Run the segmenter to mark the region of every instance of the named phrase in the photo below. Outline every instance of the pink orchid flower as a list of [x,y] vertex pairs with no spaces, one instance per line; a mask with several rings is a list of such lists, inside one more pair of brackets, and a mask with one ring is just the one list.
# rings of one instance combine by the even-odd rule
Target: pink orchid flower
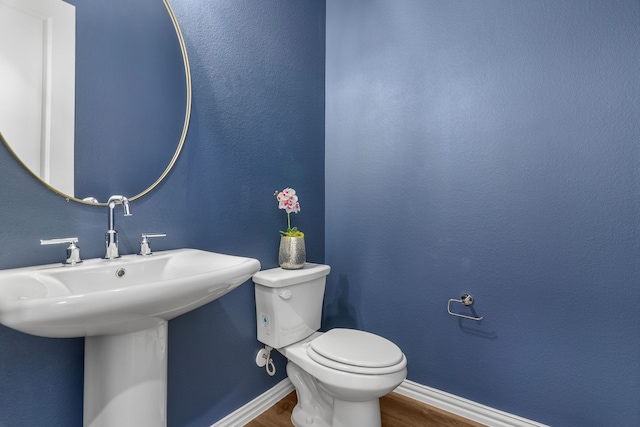
[[301,237],[305,235],[295,227],[291,228],[290,215],[292,213],[296,213],[300,212],[300,206],[296,192],[293,188],[286,188],[280,192],[276,191],[275,194],[279,203],[278,208],[283,209],[287,212],[287,221],[288,227],[286,232],[281,231],[281,234],[291,237]]

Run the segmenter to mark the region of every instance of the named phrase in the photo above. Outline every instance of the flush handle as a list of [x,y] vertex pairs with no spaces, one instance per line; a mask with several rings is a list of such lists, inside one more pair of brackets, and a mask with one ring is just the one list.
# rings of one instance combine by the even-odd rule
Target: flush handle
[[292,291],[288,289],[286,289],[281,291],[280,290],[279,295],[280,297],[285,300],[289,300],[292,296]]

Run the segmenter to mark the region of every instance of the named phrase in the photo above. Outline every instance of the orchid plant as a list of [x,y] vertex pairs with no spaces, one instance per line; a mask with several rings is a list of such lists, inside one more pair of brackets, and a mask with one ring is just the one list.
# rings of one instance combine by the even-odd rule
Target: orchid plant
[[287,213],[287,231],[280,231],[281,235],[288,237],[304,237],[304,233],[298,230],[297,227],[291,227],[290,213],[298,213],[300,210],[300,206],[296,192],[293,188],[286,188],[278,193],[277,189],[274,194],[279,202],[278,209],[284,209]]

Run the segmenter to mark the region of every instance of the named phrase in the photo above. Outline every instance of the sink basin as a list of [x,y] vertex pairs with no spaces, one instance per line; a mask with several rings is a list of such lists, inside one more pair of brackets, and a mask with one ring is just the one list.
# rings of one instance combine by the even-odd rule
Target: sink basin
[[168,333],[167,321],[216,299],[242,284],[261,268],[259,260],[192,249],[178,249],[155,253],[150,256],[126,255],[113,260],[91,259],[72,267],[59,264],[45,265],[0,271],[0,324],[29,334],[54,338],[85,337],[83,423],[84,427],[155,427],[167,425],[166,406],[167,385]]
[[150,256],[126,255],[114,260],[91,259],[72,267],[59,264],[37,266],[0,271],[0,323],[25,333],[47,337],[75,337],[122,334],[151,328],[163,321],[169,320],[212,301],[229,292],[247,280],[260,269],[259,260],[192,249],[177,249],[157,252]]

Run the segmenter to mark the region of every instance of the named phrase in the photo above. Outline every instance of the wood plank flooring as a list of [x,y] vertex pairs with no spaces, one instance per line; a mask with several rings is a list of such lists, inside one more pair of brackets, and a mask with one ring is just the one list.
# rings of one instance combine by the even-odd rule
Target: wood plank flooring
[[[482,424],[477,423],[396,393],[390,393],[380,399],[382,427],[487,427]],[[293,408],[297,402],[297,397],[294,390],[288,395],[258,417],[244,426],[247,427],[294,427],[290,419]]]

